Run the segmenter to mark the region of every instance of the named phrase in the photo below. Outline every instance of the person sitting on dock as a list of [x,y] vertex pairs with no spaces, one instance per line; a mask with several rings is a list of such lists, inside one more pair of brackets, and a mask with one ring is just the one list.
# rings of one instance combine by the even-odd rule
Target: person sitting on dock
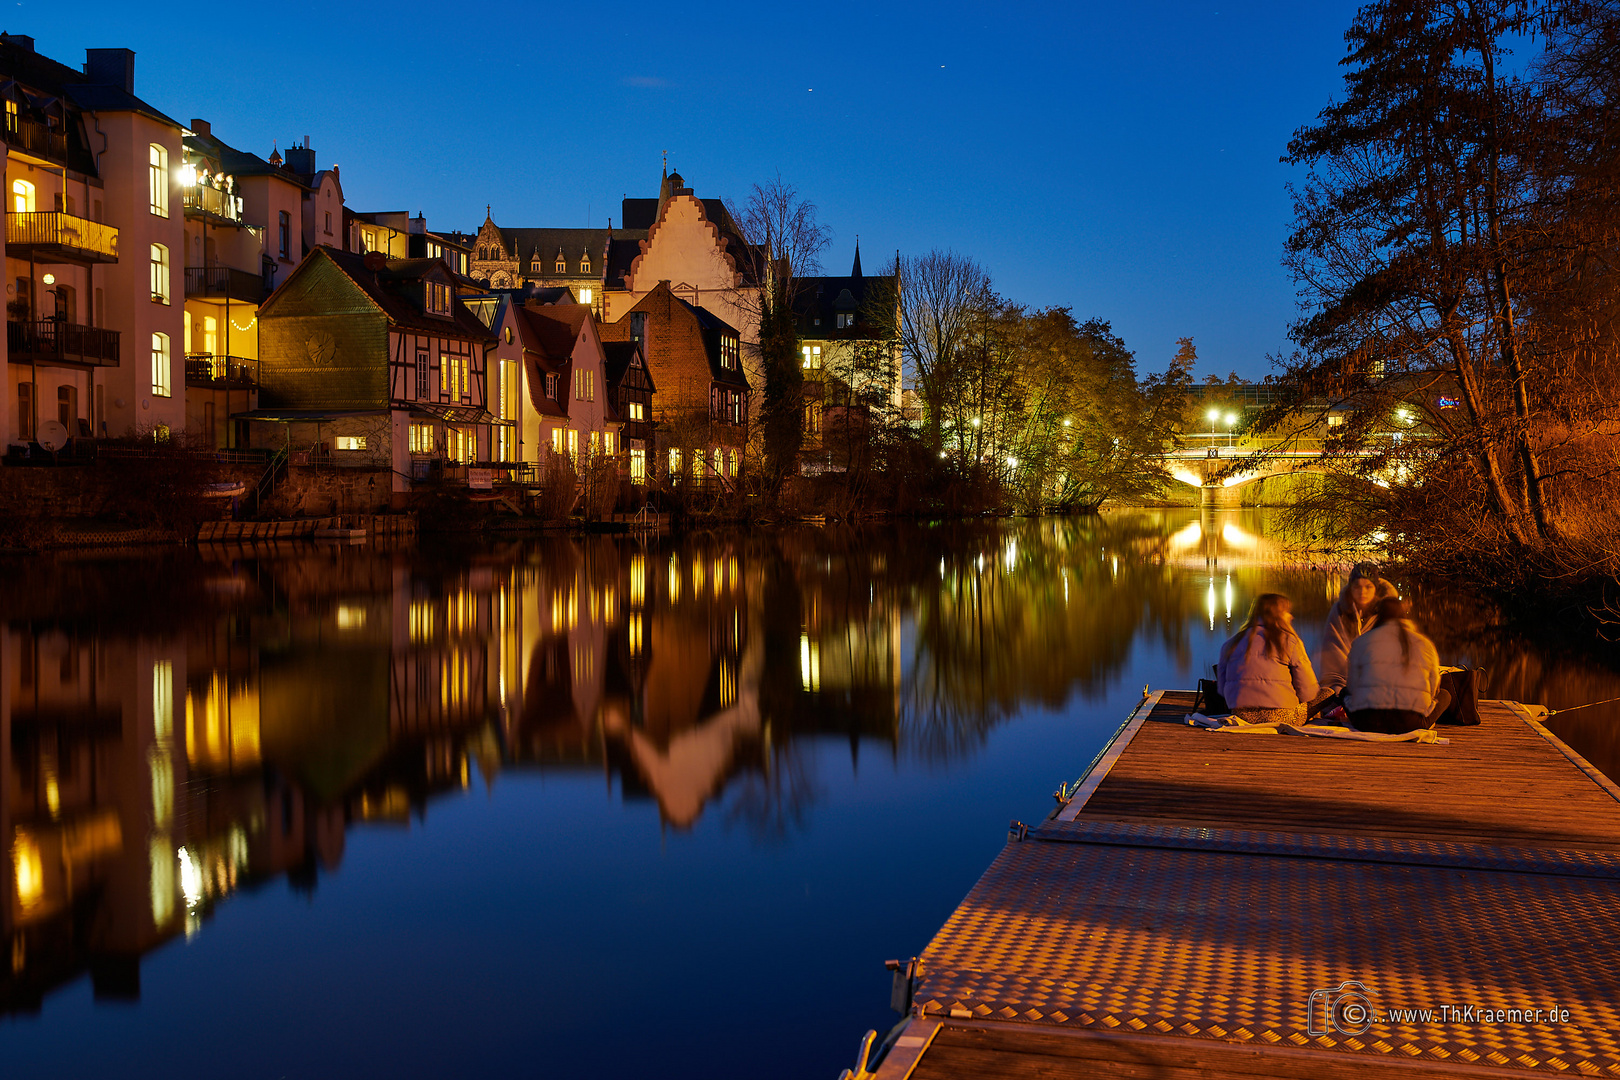
[[1307,704],[1317,695],[1318,683],[1303,643],[1293,628],[1291,600],[1283,594],[1270,593],[1257,596],[1241,629],[1221,646],[1217,668],[1217,685],[1229,708],[1243,719],[1255,723],[1304,722]]
[[1348,682],[1345,693],[1350,724],[1358,730],[1391,734],[1431,728],[1450,703],[1450,693],[1440,689],[1440,667],[1436,647],[1409,622],[1407,604],[1398,597],[1387,597],[1376,604],[1373,625],[1353,642],[1348,655]]
[[1355,564],[1349,578],[1328,614],[1316,665],[1320,680],[1319,699],[1343,690],[1347,682],[1348,655],[1353,642],[1372,626],[1376,604],[1381,600],[1399,595],[1393,585],[1380,576],[1378,565],[1364,560]]

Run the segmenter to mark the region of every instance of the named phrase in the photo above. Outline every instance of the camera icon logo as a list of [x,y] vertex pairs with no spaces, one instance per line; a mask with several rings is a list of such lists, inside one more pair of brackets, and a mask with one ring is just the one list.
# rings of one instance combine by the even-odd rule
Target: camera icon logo
[[1347,1036],[1358,1036],[1367,1032],[1376,1018],[1370,993],[1363,983],[1355,981],[1347,981],[1334,988],[1313,990],[1308,997],[1306,1033],[1312,1036],[1322,1036],[1335,1033]]

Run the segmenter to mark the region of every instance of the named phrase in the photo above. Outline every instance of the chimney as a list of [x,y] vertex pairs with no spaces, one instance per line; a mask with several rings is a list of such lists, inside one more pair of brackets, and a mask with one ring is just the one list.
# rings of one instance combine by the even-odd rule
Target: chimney
[[84,70],[88,82],[95,84],[120,87],[127,93],[134,93],[134,68],[135,54],[132,50],[120,48],[102,49],[87,49]]
[[34,38],[27,35],[0,33],[0,42],[18,47],[28,52],[35,52]]
[[209,122],[198,118],[194,118],[190,121],[189,128],[194,134],[207,137],[211,136],[211,126]]
[[286,165],[292,172],[302,175],[313,175],[316,171],[316,152],[308,147],[306,139],[306,146],[292,145],[285,154]]

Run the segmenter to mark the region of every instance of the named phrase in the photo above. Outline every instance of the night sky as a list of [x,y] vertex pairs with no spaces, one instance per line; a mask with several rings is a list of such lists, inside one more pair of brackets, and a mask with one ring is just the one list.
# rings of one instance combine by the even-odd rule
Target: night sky
[[1182,335],[1196,338],[1200,374],[1263,376],[1295,313],[1294,289],[1279,260],[1290,214],[1287,167],[1278,163],[1288,137],[1337,93],[1352,3],[800,5],[400,4],[216,4],[158,8],[124,3],[51,4],[29,0],[0,29],[33,35],[46,56],[80,67],[86,46],[136,50],[136,92],[180,121],[204,117],[224,141],[262,155],[309,135],[322,167],[338,162],[352,209],[426,211],[430,230],[475,229],[489,203],[502,226],[604,226],[623,196],[655,196],[663,150],[700,196],[743,201],[750,184],[779,172],[816,205],[835,238],[824,259],[828,273],[846,273],[857,233],[869,273],[897,250],[955,249],[984,263],[1002,294],[1034,306],[1069,305],[1079,318],[1104,317],[1136,352],[1139,370],[1162,369]]

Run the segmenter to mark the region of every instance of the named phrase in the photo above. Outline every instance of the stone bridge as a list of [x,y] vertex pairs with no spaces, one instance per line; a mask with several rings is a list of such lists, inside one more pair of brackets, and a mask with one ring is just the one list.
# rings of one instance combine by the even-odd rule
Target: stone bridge
[[1201,490],[1203,507],[1223,508],[1239,506],[1241,487],[1251,482],[1274,476],[1298,472],[1327,473],[1318,463],[1320,449],[1294,449],[1273,452],[1265,461],[1223,479],[1216,477],[1236,461],[1260,449],[1253,446],[1203,446],[1179,450],[1166,455],[1162,459],[1166,471],[1175,479]]

